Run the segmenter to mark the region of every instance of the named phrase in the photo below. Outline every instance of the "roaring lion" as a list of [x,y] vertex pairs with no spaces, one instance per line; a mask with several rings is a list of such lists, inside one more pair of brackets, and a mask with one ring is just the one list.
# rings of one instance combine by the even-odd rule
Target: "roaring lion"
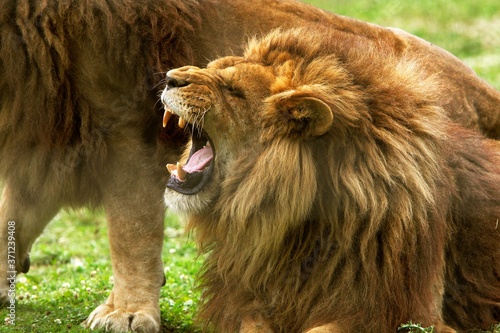
[[[89,315],[86,326],[117,331],[157,332],[160,326],[159,291],[164,281],[161,257],[164,209],[162,198],[166,179],[164,168],[166,161],[177,160],[187,136],[173,124],[161,129],[162,109],[157,97],[162,88],[163,73],[172,68],[188,64],[201,66],[217,55],[238,54],[247,36],[266,32],[278,26],[298,26],[317,22],[336,30],[339,38],[354,38],[353,48],[365,42],[374,43],[398,56],[413,58],[430,57],[421,68],[429,74],[437,74],[445,83],[438,100],[451,119],[493,137],[500,138],[500,93],[476,76],[472,70],[447,52],[403,31],[384,28],[328,13],[294,0],[153,0],[143,1],[121,0],[38,1],[22,0],[5,0],[0,2],[0,176],[3,181],[3,192],[0,204],[0,258],[13,257],[12,261],[0,260],[0,301],[9,302],[8,271],[27,272],[30,266],[29,255],[32,245],[51,219],[62,207],[103,206],[106,212],[115,284],[108,300]],[[15,229],[14,243],[6,236]]]
[[229,56],[213,61],[204,69],[188,66],[167,72],[167,86],[161,97],[168,119],[174,112],[192,131],[187,162],[168,165],[170,177],[165,194],[166,205],[187,216],[202,250],[208,253],[202,276],[203,302],[201,317],[214,325],[216,332],[305,332],[310,333],[395,332],[400,324],[411,321],[434,326],[436,332],[455,332],[479,328],[486,329],[500,320],[500,144],[449,120],[439,102],[440,92],[447,85],[421,67],[428,59],[417,60],[408,56],[402,57],[376,43],[357,43],[357,37],[339,38],[339,31],[318,27],[273,32],[262,40],[255,39],[250,42],[243,57]]

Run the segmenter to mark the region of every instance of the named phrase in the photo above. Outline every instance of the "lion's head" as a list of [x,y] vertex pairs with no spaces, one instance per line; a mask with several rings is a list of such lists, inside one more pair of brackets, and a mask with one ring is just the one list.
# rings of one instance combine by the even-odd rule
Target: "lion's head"
[[[332,109],[321,98],[327,92],[305,86],[290,91],[286,77],[290,75],[290,64],[274,68],[258,62],[238,57],[228,57],[221,60],[213,62],[205,69],[185,67],[168,73],[168,87],[161,98],[167,106],[166,117],[172,112],[178,114],[185,122],[189,123],[193,133],[189,157],[186,164],[169,165],[168,168],[172,175],[167,187],[177,192],[192,195],[188,197],[169,191],[167,195],[177,210],[184,210],[188,213],[199,213],[213,206],[216,197],[226,190],[233,192],[236,187],[245,187],[252,192],[241,194],[246,197],[250,195],[255,199],[255,209],[265,201],[278,199],[282,190],[272,191],[286,183],[294,187],[293,193],[300,189],[301,195],[298,220],[309,210],[315,191],[314,166],[305,158],[301,159],[299,142],[312,140],[328,131],[333,119]],[[237,179],[246,174],[251,184],[241,184]],[[290,169],[284,173],[278,172],[288,165]],[[276,133],[277,125],[284,124]],[[258,174],[259,182],[253,182]],[[307,189],[302,187],[301,183],[307,184]],[[277,155],[275,149],[281,151]],[[310,174],[305,179],[304,174]]]
[[[399,324],[409,320],[435,325],[440,332],[452,332],[442,321],[445,249],[450,230],[480,223],[491,231],[473,239],[486,250],[476,255],[477,260],[459,262],[472,251],[457,249],[450,258],[447,292],[462,290],[467,274],[457,277],[454,272],[468,271],[485,286],[494,285],[495,275],[471,273],[484,271],[468,263],[487,261],[494,266],[495,239],[491,221],[498,217],[498,187],[500,180],[495,153],[476,136],[450,123],[435,97],[441,87],[435,78],[426,76],[417,62],[395,56],[374,45],[334,38],[327,29],[316,28],[274,32],[261,40],[251,40],[243,57],[225,57],[210,63],[207,68],[185,67],[167,73],[168,86],[161,97],[166,109],[164,123],[174,113],[181,117],[180,125],[192,131],[192,140],[184,162],[167,165],[171,175],[165,195],[166,202],[171,208],[189,215],[202,248],[210,250],[203,277],[205,305],[202,314],[214,323],[218,332],[234,332],[240,327],[265,326],[275,332],[394,332]],[[470,326],[490,324],[496,309],[487,301],[473,305],[489,320],[471,321]],[[448,311],[449,318],[459,317],[471,309]],[[475,209],[463,208],[464,202],[474,202]],[[480,219],[472,213],[483,207]],[[471,290],[470,301],[480,292]],[[466,201],[455,197],[466,193]]]
[[[212,62],[205,69],[189,66],[170,71],[167,75],[168,85],[161,98],[166,107],[164,123],[173,112],[181,117],[181,127],[186,123],[192,132],[192,141],[186,163],[169,164],[171,175],[165,198],[172,209],[187,213],[201,213],[216,207],[223,209],[231,218],[242,219],[255,212],[272,211],[274,216],[287,216],[296,221],[303,221],[317,203],[317,189],[341,184],[323,184],[318,172],[324,172],[329,162],[332,168],[340,168],[343,163],[335,163],[335,155],[322,156],[323,151],[335,141],[337,147],[353,144],[352,140],[360,131],[363,136],[372,135],[374,149],[379,149],[374,141],[387,139],[383,127],[370,134],[370,126],[385,122],[394,115],[376,114],[372,110],[383,109],[398,110],[398,118],[407,118],[398,130],[425,132],[427,124],[419,120],[411,123],[415,115],[411,107],[418,103],[431,105],[432,94],[420,95],[420,90],[433,91],[426,87],[432,80],[411,75],[403,76],[416,65],[391,59],[391,55],[367,46],[362,56],[354,54],[350,45],[318,39],[304,40],[300,37],[306,30],[297,29],[282,35],[278,31],[261,41],[251,41],[244,57],[226,57]],[[351,194],[363,201],[360,205],[365,208],[373,199],[356,181],[345,178],[342,182],[350,182]],[[440,109],[432,107],[420,107],[422,115],[432,122],[441,122]],[[409,143],[388,141],[386,145],[392,149],[404,151]],[[373,164],[373,168],[385,169],[379,177],[387,177],[387,166]],[[419,188],[424,202],[430,199],[426,188]],[[366,151],[375,159],[381,157],[382,151]],[[433,130],[419,138],[425,141],[427,136],[442,135]],[[424,183],[423,179],[411,179],[414,184]],[[350,160],[364,158],[361,156],[348,156]],[[393,99],[398,95],[408,97],[403,100]],[[429,153],[424,147],[416,146],[425,154]],[[400,108],[408,109],[408,114],[401,113]],[[384,58],[390,65],[381,65]],[[360,170],[370,175],[372,170]],[[409,158],[405,152],[400,159]],[[223,201],[226,207],[216,206]]]

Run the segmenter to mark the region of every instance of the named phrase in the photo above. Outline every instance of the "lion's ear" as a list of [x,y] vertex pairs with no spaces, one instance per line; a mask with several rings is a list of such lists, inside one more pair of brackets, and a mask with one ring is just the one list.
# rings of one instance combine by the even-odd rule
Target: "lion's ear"
[[326,133],[332,125],[333,119],[333,114],[330,106],[319,97],[312,94],[294,91],[288,91],[272,96],[269,101],[272,105],[274,115],[273,124],[283,128],[275,130],[294,137],[300,137],[305,139],[322,135]]

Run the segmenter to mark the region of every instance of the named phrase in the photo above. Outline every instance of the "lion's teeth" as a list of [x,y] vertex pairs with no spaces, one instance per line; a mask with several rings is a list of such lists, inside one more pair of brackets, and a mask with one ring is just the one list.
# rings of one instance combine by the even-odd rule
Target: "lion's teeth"
[[180,128],[184,128],[186,125],[186,120],[181,117],[179,117],[179,120],[178,125]]
[[179,180],[184,181],[186,178],[186,171],[182,168],[182,164],[181,166],[180,162],[177,162],[176,168],[177,170],[177,178],[178,176]]
[[181,163],[179,162],[176,163],[178,164],[167,164],[166,167],[169,173],[172,175],[176,176],[180,181],[184,181],[186,178],[187,173],[186,172],[182,167]]
[[176,165],[172,164],[167,164],[166,167],[169,173],[172,174],[173,171],[176,170]]
[[166,108],[163,116],[163,127],[165,128],[167,126],[168,122],[172,115],[172,112],[170,110]]
[[[163,120],[162,124],[164,128],[166,127],[169,121],[173,114],[172,110],[166,106],[165,107],[165,111],[163,116]],[[185,119],[179,116],[178,125],[180,128],[184,128],[185,127],[187,123]]]

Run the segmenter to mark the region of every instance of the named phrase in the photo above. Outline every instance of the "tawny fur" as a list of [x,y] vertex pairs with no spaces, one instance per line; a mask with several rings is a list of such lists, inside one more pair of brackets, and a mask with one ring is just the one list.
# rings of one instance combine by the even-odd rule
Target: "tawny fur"
[[[218,20],[225,20],[228,25],[235,22],[226,18],[231,14],[249,18],[247,33],[252,34],[262,29],[268,29],[276,24],[260,21],[252,10],[268,4],[246,5],[237,1],[220,5],[207,1],[200,4],[196,1],[149,1],[144,4],[132,1],[106,2],[91,0],[63,3],[55,1],[31,2],[27,0],[2,2],[0,12],[2,31],[0,54],[0,98],[2,115],[0,119],[0,173],[31,196],[46,192],[45,197],[56,196],[62,204],[76,204],[99,203],[102,190],[98,187],[103,168],[107,165],[108,139],[116,135],[137,136],[153,149],[159,149],[161,162],[169,160],[175,150],[163,150],[155,144],[159,137],[160,111],[154,107],[160,73],[180,64],[200,63],[225,49],[237,51],[246,34],[235,29],[221,30]],[[429,72],[438,73],[450,81],[440,101],[456,121],[481,130],[493,137],[500,137],[500,118],[494,107],[500,99],[500,94],[475,76],[468,68],[451,55],[408,34],[325,13],[294,1],[279,1],[262,14],[262,21],[275,17],[280,17],[279,25],[296,25],[311,21],[320,21],[337,29],[339,38],[356,36],[359,43],[374,42],[397,53],[408,53],[411,58],[430,53],[426,67]],[[182,141],[184,137],[164,132],[168,149],[173,140]],[[244,29],[239,18],[235,25]],[[296,11],[302,15],[287,14]]]
[[192,61],[193,55],[188,40],[200,18],[196,1],[150,1],[140,4],[134,1],[103,2],[99,1],[54,2],[2,1],[0,23],[2,21],[0,98],[1,104],[0,132],[1,174],[12,180],[28,195],[46,192],[48,196],[57,196],[66,203],[100,202],[100,188],[95,185],[101,183],[108,152],[107,148],[109,137],[143,134],[143,142],[154,148],[159,131],[158,116],[155,112],[156,92],[153,88],[159,82],[161,71],[178,64]]
[[[429,59],[417,61],[398,57],[377,45],[353,44],[353,40],[335,38],[335,32],[317,27],[274,33],[263,39],[251,41],[243,58],[232,57],[214,61],[207,69],[186,68],[169,74],[187,85],[169,93],[172,98],[184,98],[182,105],[190,105],[190,98],[211,102],[209,111],[204,113],[203,126],[214,142],[217,154],[215,175],[207,190],[213,192],[211,200],[197,201],[197,196],[186,196],[183,200],[195,202],[200,207],[190,213],[190,227],[194,229],[201,248],[208,253],[202,277],[203,303],[201,318],[212,324],[217,332],[234,332],[241,328],[242,332],[252,332],[252,318],[259,318],[255,325],[267,332],[395,332],[400,324],[411,321],[434,326],[436,332],[464,331],[476,328],[486,329],[500,321],[500,172],[500,145],[451,122],[437,103],[442,85],[437,77],[426,74],[420,66]],[[323,101],[331,110],[334,119],[326,134],[312,136],[309,130],[318,111],[292,107],[291,94]],[[166,200],[176,206],[179,196],[167,189]],[[184,118],[195,117],[196,107],[179,111]],[[226,92],[227,85],[240,91],[238,99]]]
[[[112,262],[116,284],[106,304],[95,310],[87,324],[93,327],[107,326],[112,330],[138,329],[147,332],[157,331],[159,326],[158,294],[163,278],[160,255],[164,207],[161,200],[165,178],[165,163],[177,157],[187,135],[173,126],[161,129],[161,107],[158,102],[158,93],[162,87],[163,73],[174,67],[187,64],[203,65],[215,56],[241,52],[241,44],[250,35],[260,34],[278,26],[297,26],[319,21],[337,30],[339,37],[357,36],[360,41],[378,44],[401,55],[406,53],[416,58],[429,53],[431,60],[425,66],[427,73],[438,73],[447,83],[440,102],[454,120],[493,137],[500,137],[500,118],[496,112],[500,94],[460,61],[445,51],[402,31],[389,29],[324,12],[294,0],[202,0],[157,0],[139,1],[97,0],[63,1],[6,0],[0,3],[0,175],[4,189],[0,203],[0,235],[7,235],[7,221],[16,220],[16,255],[19,273],[29,270],[29,253],[33,243],[60,208],[103,205],[107,215]],[[6,278],[0,284],[0,302],[6,301]],[[4,236],[0,241],[0,256],[6,257],[7,248]],[[0,275],[6,275],[6,261],[0,261]]]

